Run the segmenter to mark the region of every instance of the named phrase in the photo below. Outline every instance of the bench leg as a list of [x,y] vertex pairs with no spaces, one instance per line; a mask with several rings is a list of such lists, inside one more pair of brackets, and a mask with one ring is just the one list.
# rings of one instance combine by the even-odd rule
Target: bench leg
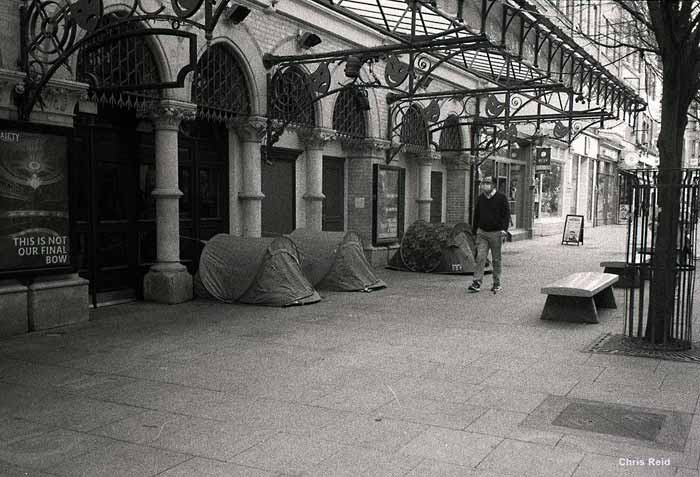
[[548,295],[541,317],[542,320],[562,321],[575,322],[598,323],[598,316],[594,298],[561,296],[555,295]]
[[617,307],[612,287],[607,287],[594,296],[594,300],[597,307],[602,308],[617,308]]

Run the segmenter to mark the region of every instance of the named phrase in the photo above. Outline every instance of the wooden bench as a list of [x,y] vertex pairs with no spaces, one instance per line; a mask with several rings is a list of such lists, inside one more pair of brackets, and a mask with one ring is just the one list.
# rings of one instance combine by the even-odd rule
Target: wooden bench
[[575,322],[598,323],[597,307],[604,308],[617,308],[612,287],[619,279],[619,275],[597,272],[581,272],[570,275],[542,288],[541,293],[548,295],[541,317],[544,320],[568,321]]

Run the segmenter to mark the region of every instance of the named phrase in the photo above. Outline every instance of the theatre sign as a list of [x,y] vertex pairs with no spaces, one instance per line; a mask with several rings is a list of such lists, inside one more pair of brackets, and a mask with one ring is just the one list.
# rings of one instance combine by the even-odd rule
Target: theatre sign
[[67,160],[68,137],[63,133],[37,132],[20,128],[4,128],[0,122],[0,274],[15,273],[23,271],[58,271],[70,268],[69,220],[68,201]]

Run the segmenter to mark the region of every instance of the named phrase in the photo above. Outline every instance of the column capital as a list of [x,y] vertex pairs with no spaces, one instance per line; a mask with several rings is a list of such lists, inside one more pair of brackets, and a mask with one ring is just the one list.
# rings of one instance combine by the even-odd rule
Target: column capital
[[324,128],[301,128],[298,132],[298,136],[307,149],[322,149],[329,142],[337,138],[336,130]]
[[435,161],[439,161],[441,158],[441,153],[437,152],[427,149],[423,149],[422,151],[412,152],[407,152],[408,156],[414,160],[420,165],[431,165]]
[[180,101],[165,99],[157,103],[148,109],[144,114],[153,121],[156,130],[178,130],[182,120],[195,120],[198,107],[194,104]]
[[233,129],[240,138],[246,142],[261,142],[267,131],[267,118],[260,116],[243,116],[230,119],[226,124],[229,129]]
[[473,161],[473,157],[468,154],[464,153],[448,157],[446,162],[448,170],[468,170]]
[[383,157],[385,153],[392,145],[390,141],[379,138],[364,138],[362,139],[351,139],[341,140],[342,145],[348,152],[351,157]]

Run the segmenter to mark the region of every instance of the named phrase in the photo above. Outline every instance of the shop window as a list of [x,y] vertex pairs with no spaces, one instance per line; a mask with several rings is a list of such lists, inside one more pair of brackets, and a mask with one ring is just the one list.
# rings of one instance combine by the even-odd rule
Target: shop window
[[562,165],[554,162],[551,165],[551,171],[536,174],[536,186],[534,196],[536,218],[558,217],[562,215],[561,207],[562,205],[561,185],[562,177]]

